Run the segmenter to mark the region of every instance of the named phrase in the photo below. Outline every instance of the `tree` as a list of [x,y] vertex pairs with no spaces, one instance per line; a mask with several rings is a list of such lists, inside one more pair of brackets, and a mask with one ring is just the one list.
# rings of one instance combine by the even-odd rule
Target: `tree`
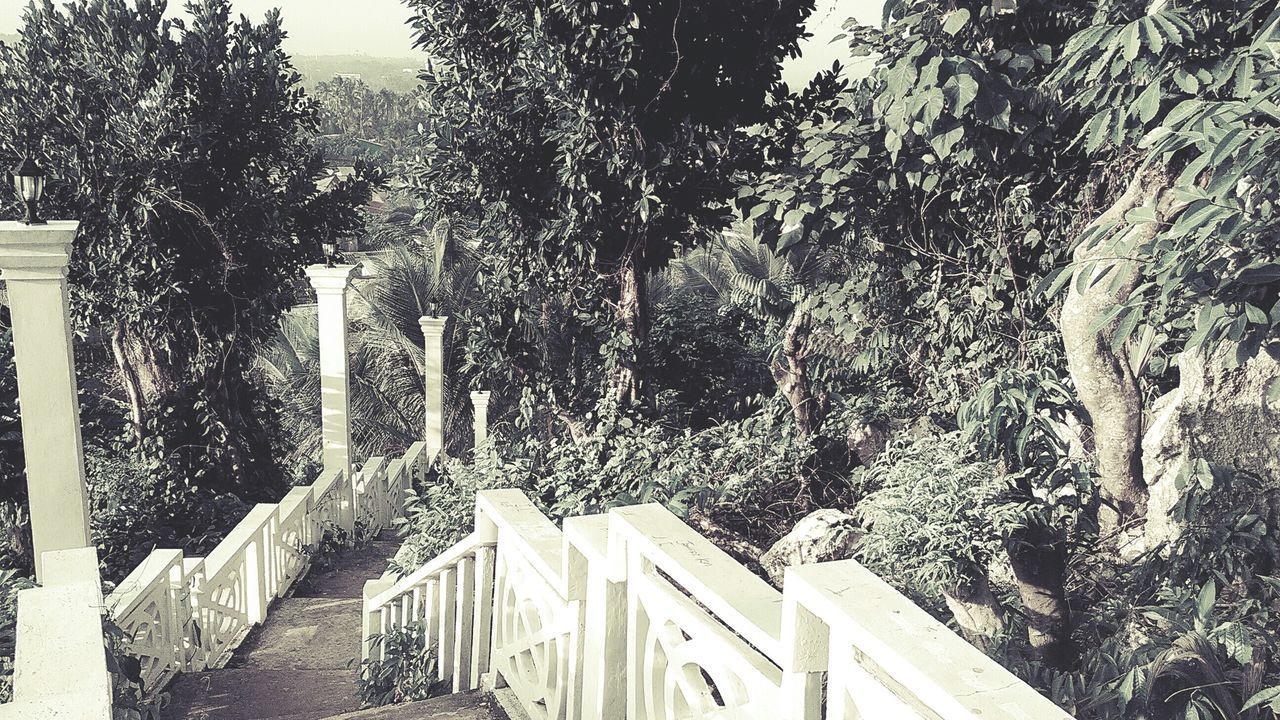
[[663,266],[678,249],[698,244],[728,225],[733,174],[748,159],[750,145],[738,130],[768,117],[767,96],[780,85],[780,61],[796,52],[813,0],[684,2],[668,0],[635,3],[489,2],[482,0],[413,0],[418,43],[437,63],[426,75],[429,108],[436,111],[426,129],[421,165],[409,173],[424,199],[484,219],[494,212],[505,217],[493,246],[512,263],[511,273],[569,287],[589,283],[606,294],[596,311],[613,314],[615,360],[607,381],[611,400],[623,405],[637,404],[643,395],[641,367],[648,324],[646,273]]
[[1202,369],[1184,382],[1193,386],[1225,359],[1231,366],[1246,363],[1275,338],[1280,316],[1275,304],[1280,285],[1276,251],[1275,178],[1277,155],[1276,57],[1267,42],[1276,40],[1278,14],[1271,3],[1236,0],[1230,2],[1128,3],[1105,9],[1092,26],[1073,37],[1048,84],[1066,98],[1065,106],[1082,120],[1078,140],[1092,157],[1121,169],[1124,188],[1078,238],[1073,265],[1061,274],[1057,287],[1067,284],[1062,323],[1068,359],[1082,399],[1093,420],[1103,492],[1117,517],[1110,522],[1143,521],[1150,487],[1142,463],[1142,399],[1138,376],[1149,356],[1165,347],[1212,359],[1185,363]]
[[319,258],[317,240],[353,232],[360,224],[358,209],[367,198],[368,183],[356,179],[322,194],[315,187],[323,165],[312,149],[317,115],[280,45],[284,35],[277,12],[256,25],[243,18],[232,23],[229,0],[189,2],[190,24],[164,18],[164,0],[78,0],[60,10],[49,0],[28,6],[20,41],[0,48],[0,155],[7,162],[27,150],[40,154],[57,180],[49,189],[48,214],[79,218],[82,226],[71,260],[75,325],[109,342],[135,443],[156,469],[167,468],[175,483],[210,484],[251,497],[268,498],[282,482],[271,453],[272,413],[261,404],[248,349],[274,332],[280,313],[292,303],[302,265]]
[[769,369],[778,391],[789,405],[797,435],[805,439],[815,433],[830,408],[828,393],[820,387],[822,371],[814,366],[831,365],[847,359],[846,348],[837,343],[814,316],[815,296],[819,296],[831,278],[833,259],[819,248],[808,246],[789,253],[776,253],[740,228],[724,234],[703,251],[690,252],[670,265],[671,281],[683,285],[687,291],[709,297],[725,308],[737,308],[764,324],[770,336]]

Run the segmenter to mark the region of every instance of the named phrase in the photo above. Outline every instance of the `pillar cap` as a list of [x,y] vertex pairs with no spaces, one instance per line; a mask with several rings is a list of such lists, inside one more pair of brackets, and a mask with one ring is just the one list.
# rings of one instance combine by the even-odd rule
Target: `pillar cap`
[[490,391],[470,391],[470,397],[473,403],[478,404],[486,404],[489,402],[491,393]]
[[65,277],[73,242],[80,226],[80,222],[63,220],[40,225],[28,225],[14,221],[0,221],[0,267],[6,280],[21,280],[60,279]]
[[433,334],[437,335],[442,334],[449,319],[449,316],[424,316],[419,318],[419,324],[425,334],[429,335]]
[[356,276],[359,266],[350,264],[341,264],[330,267],[323,264],[315,264],[307,267],[305,271],[314,289],[319,293],[340,293],[345,291],[349,286],[352,279]]

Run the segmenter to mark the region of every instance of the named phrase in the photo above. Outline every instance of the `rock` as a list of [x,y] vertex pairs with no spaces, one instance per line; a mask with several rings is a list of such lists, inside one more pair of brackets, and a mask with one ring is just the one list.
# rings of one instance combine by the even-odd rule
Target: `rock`
[[855,422],[848,427],[847,434],[847,443],[862,465],[869,467],[878,455],[883,452],[887,444],[890,434],[890,429],[880,423],[874,422]]
[[[1266,400],[1271,383],[1280,382],[1280,364],[1264,350],[1240,368],[1228,368],[1216,357],[1207,362],[1200,354],[1184,353],[1179,357],[1180,383],[1176,389],[1157,400],[1142,443],[1143,474],[1150,493],[1142,547],[1150,548],[1179,539],[1186,530],[1185,522],[1175,511],[1185,492],[1177,486],[1185,464],[1197,459],[1251,473],[1261,478],[1265,488],[1274,492],[1280,485],[1280,426],[1274,420],[1278,407],[1269,407]],[[1241,486],[1234,492],[1213,491],[1207,512],[1222,513],[1257,492]]]
[[835,509],[822,509],[814,512],[799,521],[794,528],[761,556],[760,563],[774,585],[781,588],[786,567],[797,565],[846,559],[856,551],[864,534],[853,516]]

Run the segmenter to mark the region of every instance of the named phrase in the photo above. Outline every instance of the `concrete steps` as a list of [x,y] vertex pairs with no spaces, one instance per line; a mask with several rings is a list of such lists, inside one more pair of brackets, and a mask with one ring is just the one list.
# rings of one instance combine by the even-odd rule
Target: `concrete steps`
[[224,668],[180,676],[169,687],[171,702],[164,712],[165,720],[318,720],[353,713],[361,708],[356,691],[360,657],[362,589],[364,581],[381,575],[399,543],[386,537],[335,558],[335,569],[328,572],[317,571],[300,582],[294,595],[272,605],[266,623],[252,631]]
[[508,716],[501,710],[491,696],[477,692],[443,696],[424,701],[359,711],[332,717],[323,720],[508,720]]

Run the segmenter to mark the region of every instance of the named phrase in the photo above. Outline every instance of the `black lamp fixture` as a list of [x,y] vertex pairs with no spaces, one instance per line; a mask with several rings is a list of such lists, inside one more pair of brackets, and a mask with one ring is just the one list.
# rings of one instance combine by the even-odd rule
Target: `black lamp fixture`
[[26,217],[20,221],[27,225],[40,225],[46,222],[38,217],[38,205],[43,193],[46,177],[44,171],[39,167],[29,153],[24,158],[12,171],[13,181],[16,192],[26,207]]
[[337,242],[327,235],[321,243],[321,248],[325,258],[325,266],[329,268],[335,267],[335,257],[337,253]]

